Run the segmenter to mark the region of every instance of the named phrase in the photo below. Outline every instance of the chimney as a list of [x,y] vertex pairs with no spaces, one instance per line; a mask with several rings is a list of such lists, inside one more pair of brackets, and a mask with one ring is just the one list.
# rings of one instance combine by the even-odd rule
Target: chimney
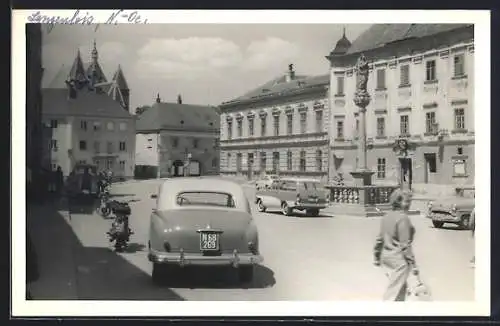
[[180,94],[178,94],[177,98],[177,102],[178,104],[182,104],[182,98]]
[[159,93],[157,94],[156,103],[161,103],[161,101]]
[[286,77],[286,82],[289,82],[294,80],[295,78],[295,73],[294,69],[293,64],[289,64],[288,67],[288,71]]

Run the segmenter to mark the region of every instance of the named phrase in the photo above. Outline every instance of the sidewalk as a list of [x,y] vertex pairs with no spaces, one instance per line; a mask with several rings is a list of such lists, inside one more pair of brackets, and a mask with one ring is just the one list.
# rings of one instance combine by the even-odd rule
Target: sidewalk
[[77,281],[74,259],[74,251],[77,245],[78,241],[69,224],[68,216],[67,212],[58,211],[54,204],[47,204],[43,205],[31,206],[27,208],[27,227],[29,231],[38,257],[39,279],[31,284],[31,295],[34,300],[39,300],[48,299],[52,300],[65,299],[78,299],[76,279]]

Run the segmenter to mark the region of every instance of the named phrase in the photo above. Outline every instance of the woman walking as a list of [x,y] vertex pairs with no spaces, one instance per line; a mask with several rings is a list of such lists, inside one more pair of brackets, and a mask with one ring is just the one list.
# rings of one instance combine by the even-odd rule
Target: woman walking
[[407,213],[411,204],[411,193],[398,189],[392,193],[389,200],[392,208],[381,220],[380,231],[376,239],[374,250],[374,264],[378,266],[382,265],[387,271],[387,275],[389,279],[389,283],[383,297],[387,301],[405,301],[408,287],[407,282],[410,275],[418,275],[418,270],[412,248],[412,244],[415,233],[415,229],[410,220]]

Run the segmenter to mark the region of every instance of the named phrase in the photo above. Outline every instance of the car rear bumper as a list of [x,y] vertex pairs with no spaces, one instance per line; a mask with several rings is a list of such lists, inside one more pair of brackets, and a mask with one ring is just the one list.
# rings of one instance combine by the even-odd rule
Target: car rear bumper
[[148,256],[148,260],[154,263],[163,264],[176,265],[181,267],[191,265],[230,265],[234,267],[237,267],[241,265],[254,265],[262,262],[264,258],[260,255],[255,255],[246,253],[242,254],[235,252],[231,254],[223,254],[219,256],[203,256],[199,254],[192,254],[180,252],[181,253],[170,253],[150,250]]
[[310,203],[304,204],[306,203],[302,204],[302,203],[298,205],[296,203],[293,207],[293,209],[305,210],[310,209],[323,209],[327,208],[327,205],[325,204],[308,204]]

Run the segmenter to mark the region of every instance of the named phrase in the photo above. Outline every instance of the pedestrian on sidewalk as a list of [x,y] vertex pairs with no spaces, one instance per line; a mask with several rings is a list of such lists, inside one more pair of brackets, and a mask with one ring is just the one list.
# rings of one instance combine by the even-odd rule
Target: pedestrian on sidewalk
[[382,299],[388,301],[405,301],[406,299],[408,286],[407,282],[411,274],[418,276],[418,271],[412,248],[412,244],[415,233],[415,229],[410,220],[407,213],[411,205],[411,192],[398,189],[391,194],[389,202],[393,208],[381,219],[380,231],[376,239],[374,249],[374,264],[377,266],[383,266],[389,279],[389,283]]

